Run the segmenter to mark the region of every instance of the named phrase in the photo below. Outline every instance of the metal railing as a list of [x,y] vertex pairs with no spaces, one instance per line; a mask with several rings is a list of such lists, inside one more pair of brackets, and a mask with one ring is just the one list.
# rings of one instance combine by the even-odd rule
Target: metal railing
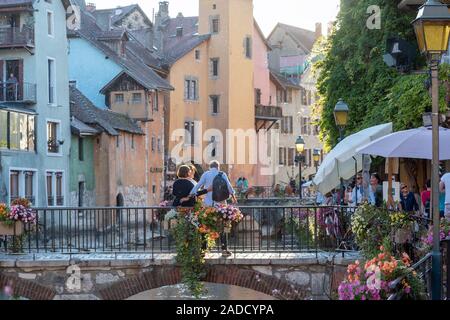
[[[415,271],[419,277],[424,282],[426,299],[431,300],[432,272],[432,253],[430,252],[411,267],[411,272]],[[446,272],[442,272],[442,297],[447,300],[450,300],[450,268],[449,270],[450,262],[450,239],[447,239],[441,242],[442,263],[441,270]],[[405,293],[402,287],[402,282],[406,277],[406,275],[396,279],[390,283],[390,288],[394,292],[389,296],[388,300],[401,300]]]
[[17,102],[32,103],[36,103],[36,84],[24,82],[15,82],[5,81],[0,83],[0,102]]
[[24,26],[20,27],[13,27],[8,26],[4,27],[0,27],[0,48],[5,48],[21,46],[34,46],[34,29],[29,27]]
[[[237,196],[241,199],[298,199],[299,195],[298,188],[296,190],[292,188],[281,188],[277,189],[276,187],[270,186],[253,186],[244,191],[240,190],[235,185],[234,190],[236,190]],[[303,189],[302,199],[311,199],[314,197],[308,197],[306,192]]]
[[[425,294],[429,300],[431,293],[431,277],[432,255],[433,254],[429,253],[411,267],[411,272],[415,271],[421,280],[422,279],[425,285]],[[401,300],[404,295],[404,291],[402,287],[402,282],[406,277],[406,275],[396,279],[389,284],[390,289],[394,291],[388,298],[388,300]]]
[[[171,230],[176,220],[166,221],[165,216],[172,208],[151,207],[117,208],[45,208],[37,209],[37,225],[25,224],[25,237],[21,236],[21,250],[26,253],[50,252],[73,253],[100,252],[98,253],[125,252],[173,253],[177,250]],[[258,206],[240,206],[245,218],[236,226],[228,236],[228,249],[234,252],[307,252],[334,251],[338,248],[356,249],[350,229],[350,218],[354,209],[343,207],[326,207],[306,206],[302,207]],[[16,236],[3,237],[3,243],[0,250],[10,252]],[[218,240],[217,251],[222,246]]]

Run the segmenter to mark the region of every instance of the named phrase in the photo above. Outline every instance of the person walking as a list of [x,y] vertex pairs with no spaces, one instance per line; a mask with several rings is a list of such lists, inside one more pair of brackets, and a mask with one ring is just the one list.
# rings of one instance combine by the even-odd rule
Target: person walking
[[442,176],[440,184],[440,191],[444,193],[445,193],[445,198],[444,202],[445,206],[444,215],[448,221],[449,219],[450,221],[450,171]]
[[[203,204],[208,207],[214,207],[216,204],[225,203],[228,199],[218,202],[213,199],[214,193],[218,191],[214,188],[216,177],[220,176],[226,184],[233,203],[238,202],[235,195],[236,193],[231,184],[226,173],[220,171],[220,165],[218,161],[212,160],[209,166],[210,169],[203,174],[200,179],[199,183],[191,190],[190,195],[192,197],[197,193],[200,188],[204,188],[208,191],[205,198],[203,200]],[[226,234],[223,231],[220,236],[221,246],[222,252],[222,256],[226,257],[231,255],[231,252],[228,251],[228,243]]]

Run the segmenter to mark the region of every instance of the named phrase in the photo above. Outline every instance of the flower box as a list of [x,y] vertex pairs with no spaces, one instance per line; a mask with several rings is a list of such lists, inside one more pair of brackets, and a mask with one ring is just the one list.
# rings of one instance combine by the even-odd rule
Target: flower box
[[18,221],[17,220],[14,224],[10,225],[9,225],[4,222],[0,222],[0,235],[7,236],[14,236],[14,235],[18,236],[22,235],[24,230],[24,226],[22,222]]

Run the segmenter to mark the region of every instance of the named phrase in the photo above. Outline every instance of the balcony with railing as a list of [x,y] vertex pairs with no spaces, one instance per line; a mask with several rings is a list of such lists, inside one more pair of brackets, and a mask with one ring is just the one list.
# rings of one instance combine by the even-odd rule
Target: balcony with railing
[[5,26],[0,26],[0,49],[7,49],[24,47],[29,49],[34,48],[34,29],[26,26],[19,27]]
[[274,119],[278,120],[282,118],[283,116],[282,107],[272,106],[256,105],[255,108],[255,117],[258,119],[266,120],[266,119],[270,120]]
[[15,82],[7,81],[1,82],[0,80],[0,103],[2,102],[19,103],[34,104],[37,102],[36,95],[36,84],[25,82]]
[[283,115],[282,108],[277,106],[273,106],[255,105],[255,124],[257,131],[263,129],[270,130],[274,124],[278,121],[282,119]]

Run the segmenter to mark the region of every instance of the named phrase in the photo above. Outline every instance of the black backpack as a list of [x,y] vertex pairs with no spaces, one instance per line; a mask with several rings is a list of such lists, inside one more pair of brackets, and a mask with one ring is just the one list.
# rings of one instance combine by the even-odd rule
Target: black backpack
[[228,185],[223,175],[223,172],[219,172],[219,174],[214,178],[213,183],[213,188],[212,195],[213,201],[220,202],[227,200],[230,196],[230,193],[228,189]]

